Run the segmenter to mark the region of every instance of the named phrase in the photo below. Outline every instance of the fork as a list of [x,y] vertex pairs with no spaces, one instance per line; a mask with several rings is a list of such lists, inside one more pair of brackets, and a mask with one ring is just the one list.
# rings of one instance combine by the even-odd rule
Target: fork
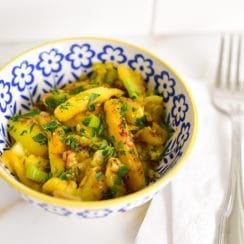
[[[242,39],[240,35],[235,35],[231,34],[228,40],[223,34],[221,41],[218,68],[214,87],[211,94],[212,102],[216,109],[228,116],[232,123],[231,159],[229,182],[226,198],[221,213],[218,229],[218,244],[244,244],[244,204],[243,197],[242,174],[241,142],[241,119],[244,114],[244,91],[241,83],[240,76],[241,52],[241,43]],[[227,52],[227,56],[223,55]]]

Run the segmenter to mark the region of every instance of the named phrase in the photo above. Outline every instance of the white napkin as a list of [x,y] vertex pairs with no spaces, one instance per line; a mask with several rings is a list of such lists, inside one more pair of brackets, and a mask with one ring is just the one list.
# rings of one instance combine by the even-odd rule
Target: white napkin
[[182,169],[168,186],[163,189],[158,196],[154,198],[148,211],[137,237],[137,244],[157,243],[182,244],[205,244],[214,243],[217,227],[219,210],[223,202],[225,189],[226,191],[229,164],[230,132],[230,125],[228,119],[224,117],[215,110],[211,103],[207,82],[201,81],[194,79],[185,78],[194,96],[198,111],[199,123],[197,140],[190,156]]

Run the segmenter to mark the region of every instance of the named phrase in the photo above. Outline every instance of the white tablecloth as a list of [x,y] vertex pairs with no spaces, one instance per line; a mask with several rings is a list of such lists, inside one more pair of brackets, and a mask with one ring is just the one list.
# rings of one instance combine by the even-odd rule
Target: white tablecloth
[[[118,37],[118,38],[144,47],[162,58],[174,67],[183,77],[190,88],[195,99],[198,110],[199,124],[198,134],[195,146],[184,167],[166,187],[149,203],[126,214],[99,220],[75,220],[57,216],[36,208],[19,199],[19,194],[2,180],[0,180],[0,242],[8,244],[57,243],[61,244],[68,243],[92,243],[143,244],[207,244],[214,243],[219,210],[223,201],[227,182],[230,149],[230,125],[227,119],[215,111],[211,104],[209,93],[209,87],[213,79],[217,58],[219,39],[219,35],[211,34],[164,36],[152,39],[144,37]],[[0,43],[0,65],[16,53],[36,44],[37,43]]]

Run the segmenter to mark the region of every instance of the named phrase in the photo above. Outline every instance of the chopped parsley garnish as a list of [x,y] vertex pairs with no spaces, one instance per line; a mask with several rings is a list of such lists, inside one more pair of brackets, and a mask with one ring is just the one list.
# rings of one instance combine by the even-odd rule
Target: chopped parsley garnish
[[125,117],[127,112],[128,112],[129,108],[129,104],[127,102],[123,103],[123,106],[121,108],[120,115],[123,117]]
[[47,131],[54,132],[57,128],[61,128],[66,132],[70,131],[70,128],[64,125],[57,123],[59,122],[54,121],[50,121],[43,125],[43,128]]
[[50,110],[52,111],[58,106],[66,101],[67,99],[65,94],[61,94],[55,93],[54,95],[50,96],[45,99],[45,103]]
[[160,124],[162,128],[166,130],[167,132],[171,134],[175,132],[174,128],[170,125],[163,122]]
[[82,86],[79,86],[75,88],[74,89],[69,91],[70,96],[71,95],[75,95],[85,90],[84,89]]
[[32,137],[33,140],[41,145],[47,145],[48,140],[46,136],[44,134],[40,133]]
[[97,180],[100,180],[102,176],[102,172],[100,171],[98,172],[96,172],[95,176]]
[[124,165],[123,165],[119,168],[118,172],[118,176],[121,177],[123,177],[127,174],[129,170],[128,166]]
[[68,146],[70,146],[70,149],[74,151],[79,151],[81,148],[81,146],[78,140],[72,135],[68,135],[65,140],[65,144]]
[[140,118],[136,118],[136,125],[141,128],[142,128],[146,125],[147,121],[145,114],[144,116]]
[[114,148],[115,147],[107,147],[104,151],[103,149],[103,153],[102,153],[104,157],[104,160],[107,161],[107,159],[115,154],[116,152]]
[[60,104],[60,109],[61,111],[66,110],[70,109],[68,108],[74,105],[73,104],[69,102],[65,102],[65,103]]
[[34,117],[35,116],[40,114],[42,112],[39,110],[35,110],[28,112],[28,113],[16,115],[12,117],[11,116],[11,120],[16,121],[20,118]]
[[25,134],[27,134],[27,130],[23,130],[20,134],[22,136]]
[[86,126],[88,126],[90,122],[91,118],[92,117],[87,117],[83,119],[82,123]]
[[118,148],[123,148],[124,144],[122,140],[118,142]]
[[87,107],[89,111],[95,111],[95,107],[94,104],[92,104],[95,99],[100,96],[100,94],[92,93],[88,101]]

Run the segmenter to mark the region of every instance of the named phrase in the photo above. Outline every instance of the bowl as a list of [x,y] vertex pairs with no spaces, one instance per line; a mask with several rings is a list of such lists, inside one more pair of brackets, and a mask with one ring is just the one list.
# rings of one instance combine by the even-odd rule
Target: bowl
[[167,121],[175,131],[167,142],[165,151],[162,160],[158,163],[157,170],[161,177],[139,191],[114,199],[95,201],[74,201],[53,197],[34,190],[23,184],[15,178],[4,164],[0,160],[0,176],[20,193],[26,201],[49,212],[68,217],[75,216],[79,218],[99,218],[125,212],[145,203],[154,197],[176,174],[182,167],[192,149],[196,137],[197,119],[197,113],[192,96],[186,84],[177,72],[161,59],[141,48],[121,41],[102,38],[72,38],[59,40],[43,44],[18,55],[1,68],[0,73],[0,153],[10,147],[10,140],[7,130],[10,117],[15,114],[25,113],[30,110],[33,104],[45,93],[56,87],[61,87],[76,80],[82,74],[90,72],[92,64],[96,62],[111,62],[115,65],[124,64],[141,73],[149,89],[155,91],[163,97]]

